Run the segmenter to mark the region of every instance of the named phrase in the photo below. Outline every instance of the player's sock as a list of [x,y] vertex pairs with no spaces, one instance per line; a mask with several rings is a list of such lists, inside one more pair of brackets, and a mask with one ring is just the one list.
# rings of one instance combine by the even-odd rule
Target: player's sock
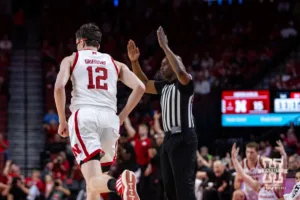
[[108,179],[107,185],[108,189],[113,192],[117,192],[116,188],[116,184],[117,180],[113,178],[109,180]]

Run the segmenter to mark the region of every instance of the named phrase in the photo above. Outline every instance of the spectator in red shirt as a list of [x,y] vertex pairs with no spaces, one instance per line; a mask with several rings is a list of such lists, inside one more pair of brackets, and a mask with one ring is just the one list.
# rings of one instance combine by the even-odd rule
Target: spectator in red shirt
[[41,193],[45,191],[45,186],[43,182],[40,178],[40,171],[36,170],[33,170],[32,175],[32,176],[25,179],[25,184],[27,188],[29,188],[33,186],[34,184],[38,189],[40,193]]
[[148,132],[149,132],[148,128],[146,124],[140,124],[138,127],[138,134],[135,133],[137,133],[135,129],[132,127],[131,122],[129,118],[127,118],[124,122],[125,128],[129,137],[131,140],[131,142],[134,147],[136,154],[136,159],[137,163],[142,169],[147,167],[149,160],[148,149],[151,148],[151,140],[148,136]]
[[6,163],[5,167],[2,173],[5,178],[6,178],[6,183],[9,184],[11,183],[12,179],[16,177],[20,177],[21,176],[20,172],[20,168],[10,160],[9,159]]
[[143,199],[148,199],[147,193],[149,184],[149,178],[145,173],[149,163],[150,163],[150,158],[148,152],[148,151],[151,147],[151,140],[148,136],[149,132],[149,130],[146,124],[139,124],[138,129],[138,134],[136,134],[137,132],[132,126],[129,118],[126,118],[124,122],[125,128],[133,146],[136,154],[136,161],[141,171],[141,175],[140,180],[138,186],[140,193],[140,198]]
[[66,156],[65,152],[60,152],[59,154],[52,162],[48,163],[47,167],[53,172],[53,175],[55,179],[59,179],[64,180],[66,179],[67,175],[70,165],[67,159],[66,160]]
[[0,133],[0,169],[3,169],[3,167],[5,163],[5,162],[8,158],[7,157],[6,149],[8,148],[9,144],[7,140],[3,138],[5,137],[2,135],[4,134]]

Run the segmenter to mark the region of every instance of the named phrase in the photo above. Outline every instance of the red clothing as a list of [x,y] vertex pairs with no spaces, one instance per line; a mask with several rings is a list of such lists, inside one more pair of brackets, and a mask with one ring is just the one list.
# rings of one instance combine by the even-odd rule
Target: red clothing
[[136,156],[136,160],[138,165],[147,165],[149,162],[148,149],[151,148],[151,142],[150,138],[146,138],[145,140],[141,140],[140,138],[136,137],[132,142],[133,145],[135,150]]
[[25,179],[25,184],[29,189],[32,185],[36,185],[40,192],[44,192],[45,190],[45,186],[42,180],[40,179],[34,181],[31,177],[29,177]]
[[52,169],[54,176],[54,178],[58,178],[62,180],[65,180],[67,176],[67,173],[69,169],[70,165],[68,161],[66,160],[60,165],[65,166],[63,167],[67,170],[65,171],[61,170],[61,168],[57,166],[54,166],[53,171]]
[[[5,148],[4,148],[1,144],[0,147],[0,153],[2,153],[7,149]],[[10,143],[6,140],[3,140],[3,143],[8,146],[9,144]]]

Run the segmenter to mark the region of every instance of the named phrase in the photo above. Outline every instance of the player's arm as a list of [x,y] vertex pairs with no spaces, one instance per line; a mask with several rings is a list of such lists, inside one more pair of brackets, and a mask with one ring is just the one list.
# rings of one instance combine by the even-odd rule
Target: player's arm
[[237,158],[239,150],[239,148],[236,148],[236,144],[234,143],[231,154],[233,165],[236,171],[240,176],[246,184],[254,190],[258,192],[260,189],[261,185],[255,180],[246,173],[244,171],[242,167]]
[[126,119],[125,117],[124,125],[127,132],[129,138],[133,138],[135,136],[136,132],[137,131],[133,128],[130,120],[128,116]]
[[240,189],[243,181],[240,175],[238,174],[237,173],[234,179],[234,189],[236,190]]
[[120,70],[120,81],[121,81],[127,86],[132,89],[132,91],[129,97],[125,106],[119,115],[120,119],[120,123],[122,124],[126,118],[127,118],[130,113],[135,107],[138,103],[142,97],[145,91],[145,86],[134,73],[132,73],[126,65],[122,63],[118,62],[116,62]]
[[173,70],[176,74],[177,78],[182,85],[187,85],[191,80],[192,79],[190,75],[187,73],[180,57],[175,55],[168,45],[168,43],[167,36],[166,36],[162,27],[158,27],[160,28],[157,31],[157,35],[159,43],[165,54]]
[[144,83],[146,90],[145,92],[151,94],[156,94],[158,93],[155,86],[155,81],[153,80],[149,80],[142,70],[138,60],[140,55],[139,48],[137,47],[136,46],[133,40],[130,40],[128,43],[127,48],[128,52],[128,56],[131,62],[132,68],[135,75]]
[[60,67],[60,70],[57,76],[57,77],[55,85],[54,94],[55,102],[59,118],[60,127],[59,130],[59,134],[64,137],[68,135],[66,128],[67,126],[65,112],[66,97],[65,92],[65,87],[70,77],[70,71],[72,64],[74,60],[74,55],[66,57],[62,60]]

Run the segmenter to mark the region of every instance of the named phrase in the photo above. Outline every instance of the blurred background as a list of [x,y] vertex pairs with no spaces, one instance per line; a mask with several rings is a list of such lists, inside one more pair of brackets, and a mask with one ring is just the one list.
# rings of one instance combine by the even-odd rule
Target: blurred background
[[[155,78],[164,55],[157,42],[156,29],[161,25],[166,30],[171,48],[182,58],[187,70],[193,77],[195,86],[194,115],[199,142],[199,157],[197,170],[203,170],[203,162],[210,171],[214,160],[222,160],[226,171],[233,172],[228,152],[235,141],[241,148],[243,157],[245,144],[252,140],[260,144],[258,154],[270,157],[276,156],[274,150],[275,141],[279,138],[283,141],[289,156],[289,172],[296,172],[300,167],[300,128],[300,43],[299,36],[300,2],[293,0],[72,0],[0,0],[0,142],[1,198],[6,199],[11,195],[16,199],[85,199],[85,183],[78,167],[75,162],[68,139],[63,139],[57,135],[58,121],[53,95],[54,85],[62,58],[76,51],[75,32],[83,23],[93,22],[100,26],[103,36],[100,51],[111,54],[115,59],[130,66],[126,50],[127,41],[132,38],[141,50],[141,66],[149,78]],[[111,174],[116,177],[125,169],[135,171],[139,178],[139,190],[142,200],[161,200],[163,192],[159,161],[159,151],[164,135],[160,127],[160,113],[159,97],[145,95],[122,128],[117,163],[112,166]],[[118,109],[122,108],[127,100],[130,90],[120,83],[118,89]],[[68,105],[70,101],[71,84],[69,83],[66,91]],[[111,194],[109,199],[120,199]],[[141,173],[142,167],[147,169]],[[69,108],[65,111],[70,115]],[[233,191],[231,184],[229,190]]]

